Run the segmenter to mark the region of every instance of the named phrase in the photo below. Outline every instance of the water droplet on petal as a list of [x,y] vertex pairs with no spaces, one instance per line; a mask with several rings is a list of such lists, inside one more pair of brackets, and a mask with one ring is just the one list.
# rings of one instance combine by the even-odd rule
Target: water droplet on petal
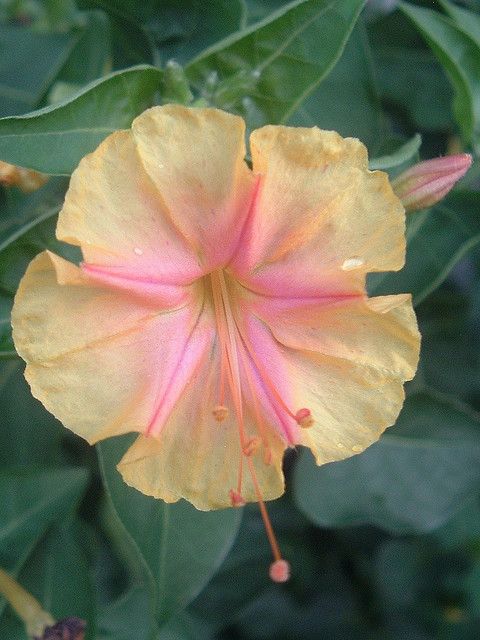
[[143,250],[137,247],[134,248],[134,253],[139,256],[143,255]]
[[357,257],[354,257],[347,259],[343,262],[342,266],[342,270],[347,271],[353,270],[359,268],[365,264],[365,261],[361,258]]
[[352,451],[355,452],[359,452],[363,451],[363,447],[360,445],[356,445],[352,446]]

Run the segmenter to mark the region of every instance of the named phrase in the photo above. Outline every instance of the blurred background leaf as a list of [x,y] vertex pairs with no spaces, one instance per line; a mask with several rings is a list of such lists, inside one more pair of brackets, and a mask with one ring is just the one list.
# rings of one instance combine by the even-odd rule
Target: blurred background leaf
[[98,81],[94,81],[79,93],[63,102],[26,115],[0,119],[0,157],[8,162],[47,173],[59,175],[69,175],[78,164],[82,157],[97,147],[104,138],[115,130],[128,127],[136,115],[152,105],[161,80],[161,73],[157,68],[146,66],[137,66],[121,72],[115,72]]
[[[325,526],[343,526],[363,524],[374,524],[394,533],[423,533],[439,527],[451,518],[462,504],[478,491],[480,480],[480,415],[446,397],[429,390],[410,395],[407,399],[395,427],[362,454],[337,463],[316,467],[310,452],[303,452],[295,471],[294,489],[296,502],[302,512],[318,524]],[[321,491],[311,492],[311,486],[321,487]]]
[[370,274],[369,279],[369,290],[373,296],[395,292],[410,292],[413,296],[414,304],[419,304],[443,282],[454,267],[463,257],[475,248],[480,241],[480,192],[456,191],[429,210],[407,215],[407,254],[405,267],[400,272],[381,274]]
[[125,484],[115,467],[132,441],[131,436],[104,441],[97,446],[104,480],[119,526],[123,526],[133,554],[132,563],[136,563],[145,577],[146,585],[149,589],[152,609],[158,622],[163,624],[176,613],[184,609],[206,584],[224,560],[236,536],[241,517],[241,511],[230,509],[202,513],[185,501],[169,504],[144,495]]
[[[265,18],[263,22],[254,24],[213,46],[188,64],[186,70],[191,83],[208,103],[243,115],[251,129],[263,124],[285,122],[331,70],[342,52],[364,2],[363,0],[297,0]],[[315,37],[320,27],[322,38]]]
[[401,2],[400,7],[419,29],[448,74],[455,90],[455,97],[453,105],[456,119],[466,141],[478,146],[480,131],[480,40],[474,40],[470,34],[452,20],[431,9],[426,9]]

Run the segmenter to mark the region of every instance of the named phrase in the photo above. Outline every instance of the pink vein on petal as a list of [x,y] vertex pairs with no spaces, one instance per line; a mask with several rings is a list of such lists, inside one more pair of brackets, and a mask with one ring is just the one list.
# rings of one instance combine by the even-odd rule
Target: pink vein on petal
[[157,400],[153,415],[145,432],[146,436],[158,434],[178,399],[193,376],[212,341],[214,330],[213,323],[206,322],[204,327],[201,327],[202,321],[202,311],[200,311],[197,321],[180,348],[178,356],[164,389],[160,391],[160,396]]
[[[248,232],[250,224],[255,218],[255,213],[258,203],[262,185],[263,183],[261,175],[256,176],[252,191],[252,195],[247,214],[245,217],[241,231],[238,236],[238,240],[232,252],[229,263],[236,263],[239,258],[237,255],[239,251],[244,252],[249,245],[246,241],[245,236]],[[246,257],[242,252],[242,257]]]
[[80,266],[83,272],[88,275],[91,279],[105,286],[130,292],[137,295],[150,298],[155,303],[162,302],[169,305],[178,305],[185,301],[187,294],[187,289],[184,287],[165,283],[150,277],[134,273],[129,272],[118,267],[106,267],[83,262]]

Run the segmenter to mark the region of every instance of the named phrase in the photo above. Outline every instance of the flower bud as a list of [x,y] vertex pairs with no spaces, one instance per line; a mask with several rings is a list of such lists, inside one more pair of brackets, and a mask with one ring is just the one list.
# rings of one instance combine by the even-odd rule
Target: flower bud
[[84,640],[85,631],[86,625],[84,621],[75,617],[70,617],[61,620],[54,625],[46,628],[43,635],[39,640]]
[[407,212],[415,211],[431,207],[443,199],[456,183],[467,172],[473,160],[470,154],[459,154],[437,158],[419,163],[411,167],[392,180],[393,190],[400,199]]

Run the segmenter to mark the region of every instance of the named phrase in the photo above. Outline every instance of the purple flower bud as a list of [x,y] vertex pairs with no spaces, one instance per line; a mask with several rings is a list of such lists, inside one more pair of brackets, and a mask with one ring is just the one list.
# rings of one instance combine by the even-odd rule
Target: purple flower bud
[[457,182],[468,170],[472,162],[472,156],[468,154],[458,154],[433,159],[419,163],[411,167],[392,180],[392,187],[404,206],[407,212],[416,211],[430,207],[442,200]]
[[84,635],[86,624],[83,620],[73,617],[69,617],[64,619],[63,619],[52,626],[46,628],[42,637],[34,640],[84,640]]

